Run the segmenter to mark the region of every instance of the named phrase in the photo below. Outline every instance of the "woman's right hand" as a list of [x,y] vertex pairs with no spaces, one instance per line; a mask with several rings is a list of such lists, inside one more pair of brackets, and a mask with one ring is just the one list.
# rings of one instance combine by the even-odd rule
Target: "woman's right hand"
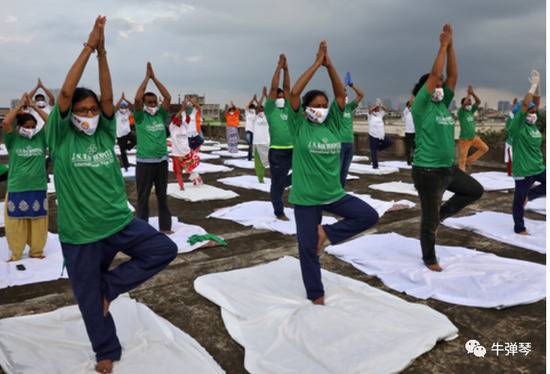
[[316,65],[320,66],[323,65],[325,58],[327,47],[327,42],[324,40],[320,42],[319,48],[316,57],[316,62],[315,60]]
[[95,51],[98,47],[100,42],[101,36],[101,25],[104,25],[105,21],[105,17],[99,16],[98,16],[95,21],[94,26],[92,30],[89,35],[88,41],[87,41],[86,45]]
[[447,48],[452,42],[452,31],[449,24],[445,24],[442,31],[440,35],[440,43],[441,47]]

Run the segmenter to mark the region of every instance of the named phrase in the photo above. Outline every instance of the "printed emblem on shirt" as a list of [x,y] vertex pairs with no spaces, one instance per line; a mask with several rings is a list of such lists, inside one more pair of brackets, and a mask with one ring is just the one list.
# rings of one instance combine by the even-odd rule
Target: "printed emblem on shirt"
[[455,124],[453,119],[452,116],[448,115],[437,115],[436,118],[436,122],[441,125],[445,125],[454,126]]
[[33,147],[30,145],[25,146],[27,147],[15,149],[17,150],[15,151],[18,157],[29,157],[42,156],[43,154],[43,148]]
[[343,115],[344,118],[351,118],[351,113],[349,112],[344,112]]
[[542,137],[541,134],[538,129],[528,129],[528,131],[529,135],[533,138],[540,138]]
[[153,123],[146,126],[147,131],[150,132],[154,132],[165,131],[165,127],[163,123]]
[[310,153],[319,154],[340,154],[341,143],[339,142],[333,143],[329,143],[327,138],[322,138],[320,142],[310,141],[308,144],[308,149]]
[[112,150],[107,150],[103,152],[98,152],[95,144],[91,144],[87,149],[85,153],[73,153],[71,159],[74,167],[89,167],[94,168],[112,164],[115,160]]
[[281,119],[285,121],[289,120],[288,119],[288,115],[285,113],[281,113],[280,116]]

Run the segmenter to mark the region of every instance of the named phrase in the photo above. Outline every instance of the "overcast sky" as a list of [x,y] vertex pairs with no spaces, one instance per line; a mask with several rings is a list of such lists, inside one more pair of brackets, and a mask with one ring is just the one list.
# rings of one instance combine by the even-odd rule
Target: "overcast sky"
[[[332,60],[339,72],[351,71],[357,85],[365,90],[367,100],[390,97],[394,104],[406,100],[414,83],[420,75],[430,70],[438,45],[441,25],[447,21],[453,23],[459,70],[457,96],[462,96],[467,85],[472,83],[483,101],[495,107],[496,101],[524,95],[528,88],[527,76],[532,68],[538,68],[545,80],[545,0],[479,0],[314,0],[242,1],[208,0],[194,1],[104,0],[86,1],[64,0],[42,1],[3,1],[0,16],[0,106],[8,105],[11,99],[32,88],[39,76],[51,89],[60,87],[68,70],[81,49],[98,14],[107,15],[106,44],[116,97],[123,91],[132,99],[145,73],[146,61],[152,61],[157,76],[168,88],[176,102],[179,93],[195,92],[207,95],[207,102],[224,103],[232,99],[240,105],[270,82],[279,53],[286,52],[293,82],[301,72],[313,62],[319,41],[326,38]],[[92,57],[80,84],[97,90],[97,62]],[[329,89],[329,83],[325,70],[320,69],[310,88]]]

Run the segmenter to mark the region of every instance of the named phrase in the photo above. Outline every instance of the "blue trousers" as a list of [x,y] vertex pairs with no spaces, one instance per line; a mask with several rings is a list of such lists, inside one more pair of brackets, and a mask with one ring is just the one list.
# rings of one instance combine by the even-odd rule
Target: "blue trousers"
[[246,131],[245,134],[245,138],[248,145],[248,150],[247,157],[248,161],[252,161],[253,149],[253,132],[249,131]]
[[345,185],[350,166],[353,156],[353,143],[341,143],[340,159],[341,161],[340,175],[340,179],[342,187],[345,187]]
[[289,175],[292,165],[292,149],[278,149],[270,148],[268,155],[269,167],[270,165],[271,181],[270,194],[275,216],[280,216],[284,214],[284,209],[283,196],[285,189],[291,185],[291,175]]
[[384,139],[380,139],[373,137],[369,134],[369,141],[372,164],[373,168],[376,169],[378,168],[378,159],[377,155],[379,150],[381,151],[391,146],[392,143],[388,136],[385,136]]
[[378,213],[367,203],[360,199],[348,194],[336,202],[324,205],[312,206],[295,205],[294,210],[297,229],[297,235],[302,278],[305,286],[308,299],[313,300],[325,295],[321,277],[321,268],[319,258],[317,254],[318,232],[318,225],[321,224],[323,210],[345,218],[331,225],[322,225],[331,244],[337,244],[350,238],[362,232],[375,225],[379,219]]
[[[515,180],[515,189],[513,205],[514,232],[518,233],[526,230],[524,223],[524,207],[525,197],[529,200],[533,200],[539,197],[546,195],[546,176],[545,171],[537,175],[527,177]],[[536,181],[542,183],[536,187],[531,188]]]
[[[91,243],[79,245],[61,243],[71,286],[83,318],[87,332],[98,361],[106,359],[119,360],[121,355],[121,347],[117,336],[114,322],[110,312],[104,317],[103,310],[103,297],[112,302],[119,294],[127,292],[138,286],[165,268],[177,256],[177,245],[165,235],[159,232],[145,222],[139,219],[135,219],[123,229],[110,237]],[[132,258],[111,270],[109,268],[115,256],[120,251]]]

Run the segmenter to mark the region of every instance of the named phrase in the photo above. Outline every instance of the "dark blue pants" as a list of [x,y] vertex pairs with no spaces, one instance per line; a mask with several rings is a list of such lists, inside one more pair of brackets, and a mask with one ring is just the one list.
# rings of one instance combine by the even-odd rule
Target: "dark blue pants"
[[[518,233],[526,230],[524,223],[524,207],[525,197],[529,200],[533,200],[539,197],[546,195],[546,176],[545,171],[537,175],[526,177],[519,180],[515,180],[515,190],[513,204],[514,231]],[[541,184],[533,188],[531,188],[536,181],[540,182]]]
[[[103,297],[110,301],[115,299],[118,295],[129,291],[138,286],[165,268],[177,256],[177,245],[171,240],[140,219],[135,219],[129,224],[116,234],[96,242],[79,245],[61,243],[71,286],[83,318],[87,332],[98,361],[106,359],[119,360],[121,355],[121,347],[117,336],[114,322],[110,312],[104,317],[103,310]],[[112,261],[119,250],[132,258],[113,269],[109,270]]]
[[248,152],[247,157],[248,161],[252,161],[253,149],[253,132],[249,131],[246,131],[245,134],[245,139],[248,145]]
[[271,181],[270,194],[275,216],[280,216],[284,214],[284,207],[283,198],[284,190],[291,185],[291,175],[289,175],[292,165],[292,149],[276,149],[270,148],[269,151],[268,158],[270,167]]
[[340,179],[342,187],[345,187],[345,185],[350,166],[353,156],[353,143],[342,143],[341,146],[340,158],[341,160]]
[[333,203],[319,206],[309,206],[295,205],[294,210],[297,229],[297,235],[302,278],[305,286],[308,299],[314,300],[324,295],[324,290],[321,278],[321,268],[319,258],[317,254],[318,232],[318,225],[321,224],[323,210],[345,218],[331,225],[324,225],[323,227],[331,244],[337,244],[350,238],[362,232],[375,225],[379,219],[378,213],[367,203],[360,199],[348,194],[341,199]]
[[373,168],[376,169],[378,168],[378,159],[377,154],[379,150],[381,151],[391,146],[392,143],[388,136],[385,136],[384,139],[380,139],[373,137],[369,134],[369,141],[372,164]]

